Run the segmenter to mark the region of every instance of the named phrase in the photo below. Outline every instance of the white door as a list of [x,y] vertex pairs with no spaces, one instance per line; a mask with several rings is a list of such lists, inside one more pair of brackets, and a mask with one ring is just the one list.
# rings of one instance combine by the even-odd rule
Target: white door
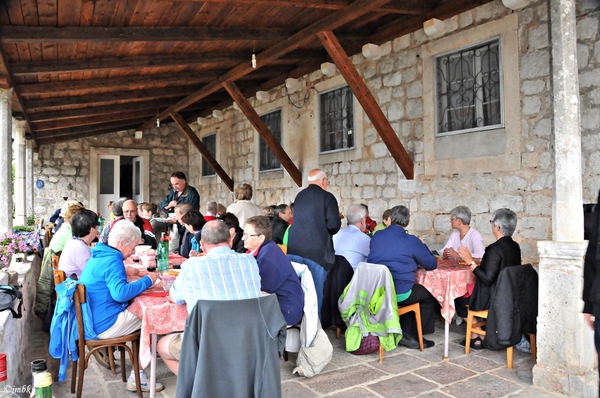
[[98,168],[99,172],[98,185],[98,197],[97,201],[98,205],[98,210],[104,219],[109,220],[110,218],[110,212],[107,206],[109,201],[116,201],[120,195],[120,157],[115,155],[98,155]]
[[132,179],[133,183],[133,190],[132,188],[133,195],[133,199],[136,203],[140,203],[144,201],[142,188],[143,184],[143,173],[142,171],[144,167],[143,156],[140,156],[133,158],[133,169],[132,167],[133,175]]

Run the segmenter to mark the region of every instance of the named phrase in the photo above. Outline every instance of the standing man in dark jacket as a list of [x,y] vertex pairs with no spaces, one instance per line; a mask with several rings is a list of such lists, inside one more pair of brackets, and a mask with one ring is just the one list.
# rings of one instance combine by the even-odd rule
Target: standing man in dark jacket
[[341,222],[338,204],[333,194],[326,191],[329,185],[326,174],[320,169],[314,169],[309,172],[308,181],[309,185],[296,196],[294,203],[294,220],[289,230],[288,243],[288,253],[307,258],[317,263],[322,267],[316,270],[311,269],[317,293],[320,310],[323,298],[323,287],[328,272],[335,262],[335,254],[332,237],[341,228]]
[[[597,353],[600,355],[600,282],[599,261],[598,257],[599,253],[600,237],[600,209],[597,203],[593,209],[593,213],[592,221],[589,233],[589,240],[584,262],[584,277],[583,298],[584,304],[583,313],[585,322],[595,331],[595,345]],[[600,201],[600,192],[597,200]]]
[[174,208],[180,203],[190,203],[193,209],[199,211],[200,199],[198,191],[187,183],[187,177],[183,172],[177,171],[171,175],[170,181],[172,188],[165,199],[160,204],[160,211],[163,211],[168,214],[174,212]]

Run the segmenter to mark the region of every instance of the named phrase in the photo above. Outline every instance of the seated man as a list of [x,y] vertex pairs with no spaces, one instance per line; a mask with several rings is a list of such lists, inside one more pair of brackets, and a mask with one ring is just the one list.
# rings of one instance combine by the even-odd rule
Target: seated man
[[[80,277],[80,282],[86,286],[88,301],[93,320],[93,327],[99,339],[107,339],[127,335],[141,328],[142,320],[126,309],[129,301],[153,285],[158,277],[158,273],[150,273],[131,283],[127,282],[127,277],[137,275],[139,270],[124,266],[124,260],[131,256],[136,246],[142,242],[140,230],[131,221],[122,220],[113,226],[108,237],[108,245],[99,242],[91,251],[91,256]],[[136,391],[135,383],[127,383],[127,390]],[[148,383],[142,385],[143,391],[148,391]]]
[[352,204],[347,208],[345,217],[349,226],[342,229],[333,236],[333,242],[335,254],[342,256],[349,262],[354,271],[360,262],[365,261],[369,253],[370,238],[364,231],[366,227],[366,222],[367,212],[364,206],[357,204]]
[[[419,265],[428,270],[437,269],[437,261],[425,244],[416,236],[408,234],[405,229],[410,221],[410,214],[409,209],[401,205],[391,208],[391,225],[373,236],[370,245],[370,252],[366,262],[384,265],[388,266],[393,278],[399,307],[413,304],[419,302],[420,306],[423,334],[430,334],[435,332],[435,313],[439,308],[439,304],[429,291],[419,284],[415,284],[416,272]],[[401,316],[400,320],[403,332],[403,337],[400,344],[413,349],[419,349],[419,344],[416,338],[417,334],[416,323],[413,312]],[[435,342],[423,339],[425,348],[433,347]]]
[[279,244],[283,244],[283,238],[292,218],[292,212],[291,207],[286,204],[279,204],[275,209],[274,216],[272,222],[272,238],[275,243]]
[[[240,300],[259,297],[262,295],[260,283],[260,277],[257,263],[251,255],[237,253],[230,249],[231,237],[228,225],[218,219],[206,223],[202,230],[200,246],[202,250],[206,255],[201,257],[193,257],[185,261],[182,265],[181,271],[170,290],[170,299],[174,302],[180,304],[186,304],[189,314],[198,300]],[[157,350],[161,357],[172,372],[177,375],[182,341],[181,332],[164,336],[158,343]]]
[[301,322],[304,311],[304,293],[297,274],[289,259],[271,238],[271,222],[267,216],[255,216],[247,219],[243,235],[244,245],[256,259],[259,270],[262,291],[276,294],[283,315],[288,325],[295,325]]

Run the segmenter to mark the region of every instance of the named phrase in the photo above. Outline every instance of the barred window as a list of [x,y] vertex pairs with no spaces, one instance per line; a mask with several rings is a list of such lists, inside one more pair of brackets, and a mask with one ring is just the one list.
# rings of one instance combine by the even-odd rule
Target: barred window
[[[210,154],[211,153],[216,159],[216,134],[213,134],[202,137],[202,142]],[[202,177],[208,176],[212,176],[216,175],[216,173],[212,166],[208,163],[204,157],[202,157]]]
[[497,128],[502,126],[503,122],[502,91],[500,61],[500,39],[496,38],[491,41],[455,51],[436,57],[436,69],[437,135],[444,135],[448,133],[465,132],[486,128]]
[[353,94],[349,87],[345,86],[325,93],[320,94],[320,153],[355,147],[354,146],[354,131]]
[[[259,151],[260,161],[259,170],[262,171],[276,170],[281,168],[281,164],[279,160],[275,155],[271,149],[266,143],[260,135],[259,138]],[[260,117],[271,132],[277,142],[281,144],[282,122],[281,120],[282,114],[281,108],[273,112],[265,114]]]

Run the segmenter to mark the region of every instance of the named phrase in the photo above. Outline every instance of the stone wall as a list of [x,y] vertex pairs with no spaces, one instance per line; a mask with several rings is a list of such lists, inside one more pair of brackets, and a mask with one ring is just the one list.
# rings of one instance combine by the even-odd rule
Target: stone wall
[[106,148],[109,153],[114,149],[146,149],[150,151],[150,196],[147,200],[157,203],[163,200],[168,191],[171,172],[178,171],[188,172],[188,146],[187,139],[174,124],[162,124],[160,128],[155,127],[145,132],[141,140],[133,139],[134,131],[130,130],[88,138],[79,139],[50,145],[44,145],[40,148],[34,168],[34,180],[43,179],[45,186],[41,189],[35,188],[35,216],[47,219],[63,202],[62,198],[64,194],[89,206],[90,200],[89,196],[90,176],[90,148]]
[[[263,103],[254,98],[250,100],[259,114],[281,107],[283,111],[283,147],[304,175],[313,167],[322,167],[330,176],[330,188],[343,208],[354,202],[368,203],[373,218],[378,220],[385,209],[398,204],[408,205],[412,213],[410,231],[424,236],[427,243],[433,246],[443,245],[450,232],[448,212],[460,203],[469,206],[473,213],[472,225],[482,233],[487,244],[493,241],[488,222],[491,212],[501,207],[512,208],[520,216],[515,238],[522,246],[524,261],[537,261],[537,241],[551,238],[552,191],[553,187],[551,69],[547,2],[537,1],[518,11],[512,11],[495,1],[444,21],[446,33],[440,37],[430,38],[421,30],[381,45],[382,58],[368,61],[359,53],[351,59],[365,80],[400,139],[415,162],[415,178],[412,182],[405,179],[366,116],[357,127],[357,155],[332,160],[318,155],[317,94],[312,88],[339,77],[327,78],[317,71],[302,78],[302,89],[287,99],[285,86],[270,91],[270,101]],[[443,41],[461,47],[465,37],[477,35],[478,29],[509,22],[515,19],[515,29],[507,28],[507,37],[515,37],[515,53],[502,53],[506,65],[519,69],[505,80],[505,91],[513,90],[512,97],[505,93],[506,148],[501,156],[471,155],[481,150],[471,141],[454,148],[456,153],[442,154],[451,160],[440,164],[440,150],[426,114],[428,103],[424,97],[433,84],[432,75],[425,75],[423,56],[426,49]],[[217,159],[236,183],[249,182],[255,189],[255,203],[262,206],[292,201],[299,190],[286,172],[258,173],[258,135],[241,112],[231,108],[224,110],[224,121],[208,118],[209,125],[197,130],[199,136],[217,132],[218,141]],[[600,101],[600,49],[597,5],[590,0],[579,3],[578,31],[581,86],[584,166],[584,202],[594,201],[600,184],[598,148],[600,144],[600,123],[598,108]],[[200,161],[195,159],[196,148],[190,147],[190,168],[201,193],[202,205],[211,198],[228,205],[233,197],[217,177],[200,178]],[[499,144],[493,138],[476,144],[492,147]],[[289,102],[301,103],[305,93],[309,101],[300,109]],[[429,144],[432,149],[433,156],[427,153]],[[355,107],[356,115],[364,112]]]

